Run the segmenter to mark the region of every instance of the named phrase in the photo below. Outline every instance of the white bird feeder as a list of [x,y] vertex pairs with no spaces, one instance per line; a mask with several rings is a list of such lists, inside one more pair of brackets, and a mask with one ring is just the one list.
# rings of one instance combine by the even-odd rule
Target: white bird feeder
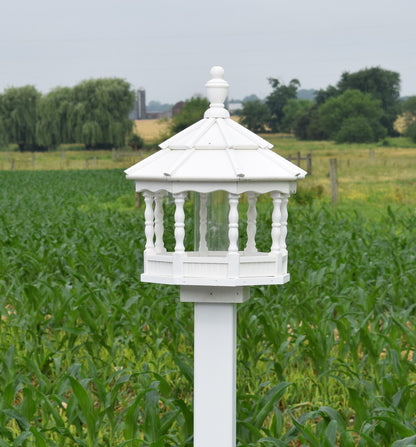
[[[288,254],[285,241],[287,232],[287,205],[290,194],[296,192],[296,181],[305,177],[306,172],[272,151],[273,145],[232,120],[223,105],[228,93],[228,83],[223,79],[224,71],[222,67],[213,67],[210,72],[211,78],[206,85],[210,108],[206,111],[203,119],[162,143],[160,151],[126,170],[127,179],[135,180],[136,192],[143,192],[145,203],[145,226],[146,244],[144,254],[144,271],[140,278],[145,282],[179,285],[181,302],[195,302],[194,332],[194,447],[234,447],[236,419],[236,304],[249,299],[249,286],[286,283],[290,277],[287,271]],[[270,194],[272,201],[271,247],[269,252],[260,252],[256,247],[256,200],[260,194]],[[193,251],[185,251],[185,219],[184,204],[191,192],[198,209],[195,216],[198,237]],[[174,223],[175,251],[167,251],[164,242],[164,196],[171,193],[175,206]],[[243,250],[239,250],[239,215],[238,204],[243,194],[248,201],[247,219],[247,244]],[[218,215],[225,215],[226,222],[221,235],[221,220]]]

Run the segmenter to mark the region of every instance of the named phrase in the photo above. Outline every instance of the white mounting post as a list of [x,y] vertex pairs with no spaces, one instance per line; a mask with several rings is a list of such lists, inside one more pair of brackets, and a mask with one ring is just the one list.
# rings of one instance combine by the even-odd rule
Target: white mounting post
[[236,303],[206,303],[196,302],[194,318],[194,447],[235,447],[236,443],[236,308]]

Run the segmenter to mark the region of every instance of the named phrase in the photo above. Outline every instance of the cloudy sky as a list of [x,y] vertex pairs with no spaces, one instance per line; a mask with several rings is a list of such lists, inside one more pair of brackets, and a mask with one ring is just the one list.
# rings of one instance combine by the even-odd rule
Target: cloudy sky
[[343,71],[353,72],[363,68],[377,66],[400,73],[402,82],[401,95],[416,95],[416,0],[124,0],[0,0],[0,91],[11,86],[34,85],[44,93],[56,86],[72,86],[84,79],[115,76],[125,79],[135,87],[144,86],[148,100],[172,103],[205,92],[204,85],[208,78],[211,65],[223,65],[226,78],[230,85],[230,98],[240,99],[253,93],[263,98],[271,92],[267,77],[275,77],[287,84],[292,78],[299,78],[302,88],[324,88],[338,81]]

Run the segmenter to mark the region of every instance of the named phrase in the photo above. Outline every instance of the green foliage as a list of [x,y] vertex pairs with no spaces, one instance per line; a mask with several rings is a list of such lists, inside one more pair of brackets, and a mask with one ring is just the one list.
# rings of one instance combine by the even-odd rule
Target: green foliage
[[297,95],[297,91],[301,83],[296,79],[292,79],[288,85],[281,84],[279,80],[274,78],[269,78],[268,80],[273,90],[266,98],[266,103],[269,109],[270,114],[269,125],[271,132],[281,132],[282,123],[284,118],[284,108],[290,99],[296,99]]
[[307,100],[289,99],[287,103],[283,109],[284,116],[281,127],[282,131],[285,132],[291,133],[295,130],[298,125],[298,121],[306,114],[308,114],[309,110],[313,107],[313,101]]
[[240,115],[240,124],[244,125],[250,130],[257,133],[261,132],[265,132],[265,126],[269,119],[269,110],[266,104],[258,99],[253,101],[248,101],[243,104],[243,108]]
[[412,141],[416,143],[416,121],[413,121],[408,127],[406,131],[406,136],[408,136]]
[[315,97],[315,100],[318,106],[323,104],[331,98],[333,98],[339,96],[339,92],[337,88],[333,86],[328,86],[325,90],[323,89],[318,90]]
[[371,94],[374,98],[380,101],[383,112],[381,119],[381,125],[387,129],[388,135],[392,136],[396,135],[393,125],[398,115],[399,111],[400,83],[400,75],[399,73],[383,69],[380,67],[367,68],[353,73],[344,72],[340,80],[337,85],[340,94],[352,89]]
[[88,148],[92,147],[107,148],[124,146],[126,138],[132,130],[132,121],[127,117],[134,104],[134,94],[127,81],[115,78],[84,81],[72,88],[59,87],[43,96],[32,86],[7,89],[0,97],[0,144],[16,143],[21,150],[35,150],[54,149],[61,144],[84,143]]
[[315,105],[306,110],[301,111],[297,114],[294,131],[296,137],[301,140],[324,140],[328,139],[328,135],[324,130],[322,126],[319,114],[319,109],[317,105]]
[[38,111],[38,117],[36,125],[36,140],[42,145],[54,149],[59,145],[63,143],[70,143],[74,141],[73,131],[71,127],[71,117],[73,105],[72,94],[72,89],[67,87],[57,87],[40,99]]
[[402,104],[402,108],[403,112],[410,114],[411,116],[416,117],[416,96],[411,96]]
[[143,147],[144,143],[144,140],[137,134],[135,133],[131,135],[127,142],[128,146],[134,150],[137,150]]
[[125,80],[114,78],[83,81],[74,87],[72,93],[72,100],[73,104],[71,109],[69,125],[73,133],[74,142],[85,143],[87,147],[119,147],[124,145],[126,137],[132,130],[132,121],[127,117],[134,104],[134,94],[129,85]]
[[[358,90],[347,90],[340,96],[331,98],[319,108],[319,112],[320,122],[324,131],[328,134],[330,138],[340,142],[357,142],[357,139],[363,141],[377,141],[385,136],[385,129],[381,126],[380,121],[383,115],[380,103],[369,94],[362,93]],[[355,130],[354,126],[359,126]]]
[[6,89],[0,96],[0,133],[4,135],[1,139],[3,143],[12,142],[16,143],[21,151],[40,149],[36,143],[36,123],[39,103],[41,95],[34,86],[25,86],[23,87]]
[[174,134],[179,132],[203,118],[205,112],[209,107],[209,101],[205,98],[197,97],[193,97],[190,99],[186,100],[184,106],[179,113],[175,114],[172,118],[170,129],[171,133]]
[[[9,143],[8,137],[1,115],[0,116],[0,148],[5,147],[7,147]],[[1,101],[1,97],[0,96],[0,101]],[[1,106],[1,102],[0,103]]]
[[371,142],[375,141],[374,133],[369,121],[366,117],[362,116],[352,116],[343,120],[341,127],[337,133],[335,139],[336,143],[342,143],[346,142],[351,143],[364,143]]

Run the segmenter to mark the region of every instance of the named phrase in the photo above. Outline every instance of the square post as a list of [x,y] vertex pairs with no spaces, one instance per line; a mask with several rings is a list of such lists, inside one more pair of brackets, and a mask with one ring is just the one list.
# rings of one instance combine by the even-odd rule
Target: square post
[[194,329],[194,447],[235,447],[236,441],[236,303],[207,303],[195,302]]

